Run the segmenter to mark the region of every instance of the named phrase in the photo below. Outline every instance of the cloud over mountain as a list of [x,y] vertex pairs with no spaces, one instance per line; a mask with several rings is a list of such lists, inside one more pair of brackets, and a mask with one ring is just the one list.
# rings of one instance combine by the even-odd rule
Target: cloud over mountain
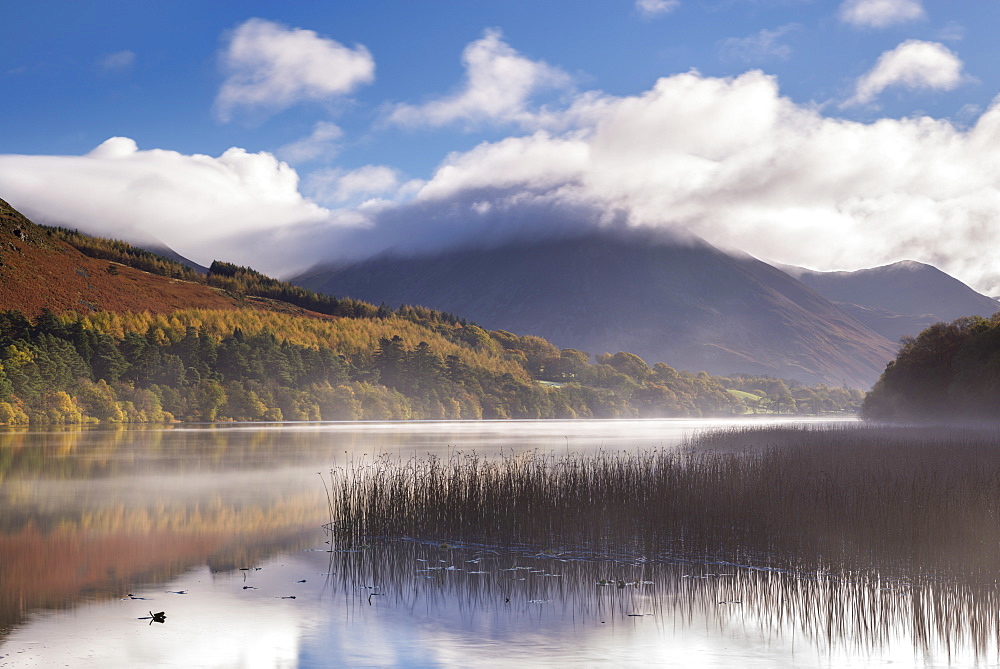
[[206,264],[217,258],[247,258],[273,270],[284,268],[298,249],[277,244],[290,229],[304,223],[329,220],[329,212],[304,198],[299,192],[297,172],[267,153],[252,153],[233,147],[219,156],[189,155],[158,149],[141,151],[132,139],[115,136],[84,156],[34,156],[0,155],[0,192],[36,222],[59,224],[102,235],[144,242],[154,240],[164,242],[185,256]]
[[274,273],[289,272],[323,260],[359,258],[391,247],[401,252],[468,244],[486,245],[529,236],[550,237],[600,227],[656,228],[694,233],[717,245],[740,248],[761,258],[819,269],[857,269],[909,258],[933,264],[987,293],[1000,293],[1000,273],[984,251],[1000,234],[1000,107],[994,102],[968,130],[927,116],[864,123],[828,116],[814,106],[798,104],[780,94],[776,79],[756,70],[726,79],[691,72],[660,78],[648,91],[622,97],[594,91],[578,94],[562,109],[548,109],[534,132],[510,136],[447,155],[426,181],[414,181],[390,165],[369,165],[354,169],[332,166],[307,177],[304,196],[295,170],[270,155],[233,148],[216,157],[137,149],[133,141],[117,137],[85,156],[0,156],[0,194],[38,220],[85,226],[105,234],[143,230],[201,263],[218,256]]
[[583,95],[559,117],[567,129],[507,138],[449,156],[411,201],[365,213],[372,227],[356,231],[340,250],[377,251],[370,242],[402,249],[545,232],[552,228],[620,225],[688,230],[715,243],[741,248],[762,257],[825,268],[858,268],[913,257],[939,266],[988,291],[1000,287],[1000,275],[982,252],[983,245],[1000,235],[1000,224],[992,213],[1000,203],[1000,109],[994,104],[968,131],[933,118],[882,119],[872,124],[833,118],[780,96],[775,79],[755,70],[734,78],[712,78],[694,72],[662,78],[648,91],[636,96]]

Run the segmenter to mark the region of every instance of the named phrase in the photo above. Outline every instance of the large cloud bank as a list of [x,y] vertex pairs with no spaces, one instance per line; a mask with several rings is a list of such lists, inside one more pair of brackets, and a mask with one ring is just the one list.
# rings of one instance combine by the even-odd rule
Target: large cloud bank
[[765,259],[823,269],[861,268],[908,258],[935,264],[989,294],[1000,293],[1000,272],[990,253],[1000,231],[1000,105],[990,107],[970,129],[927,117],[861,123],[827,116],[818,109],[782,97],[773,78],[755,70],[734,78],[712,78],[693,72],[662,78],[647,92],[621,97],[585,92],[560,111],[516,106],[510,112],[528,132],[447,156],[426,182],[408,181],[389,166],[368,165],[356,171],[331,167],[317,174],[313,191],[330,209],[302,195],[296,171],[268,154],[232,149],[217,157],[138,149],[131,140],[115,137],[85,156],[0,156],[0,195],[38,220],[62,223],[117,236],[155,236],[199,262],[221,257],[276,273],[292,271],[320,261],[355,258],[391,247],[403,252],[467,243],[496,243],[516,236],[561,234],[596,227],[646,227],[690,231],[720,246],[740,248]]
[[235,147],[218,156],[187,155],[165,150],[140,150],[130,138],[114,137],[84,156],[36,156],[0,155],[0,194],[36,222],[59,224],[96,234],[139,242],[163,242],[196,262],[209,263],[214,259],[249,260],[265,271],[281,271],[296,261],[299,239],[287,245],[287,234],[301,225],[330,220],[330,213],[299,194],[297,172],[267,153],[252,154]]
[[644,226],[687,230],[723,246],[740,248],[761,257],[823,269],[864,267],[909,258],[930,262],[987,291],[1000,292],[1000,275],[988,249],[1000,232],[1000,106],[994,105],[968,131],[928,117],[862,123],[829,117],[780,96],[775,79],[755,70],[733,79],[708,78],[693,72],[660,79],[648,92],[628,98],[585,94],[561,116],[566,129],[512,137],[448,157],[410,203],[370,214],[373,226],[347,246],[353,249],[373,240],[402,250],[452,241],[469,242],[511,234],[543,234],[552,226]]

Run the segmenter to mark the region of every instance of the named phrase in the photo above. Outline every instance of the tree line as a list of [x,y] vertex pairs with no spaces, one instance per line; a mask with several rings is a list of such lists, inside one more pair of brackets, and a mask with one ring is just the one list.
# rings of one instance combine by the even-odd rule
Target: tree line
[[[593,362],[584,351],[559,349],[544,339],[437,320],[434,328],[413,322],[421,313],[359,319],[321,319],[255,310],[191,310],[166,315],[97,313],[85,316],[44,312],[32,320],[15,311],[0,312],[0,424],[64,424],[98,422],[463,419],[700,416],[727,416],[759,411],[849,411],[852,394],[816,407],[791,397],[796,393],[831,393],[824,385],[806,389],[763,377],[725,378],[679,371],[661,363],[650,366],[637,356],[623,352],[599,355]],[[788,391],[792,403],[773,404]]]
[[965,420],[984,420],[995,421],[1000,414],[1000,312],[991,318],[973,317],[960,318],[950,323],[937,323],[927,328],[916,337],[903,339],[899,353],[889,364],[864,401],[862,415],[873,420],[919,422]]

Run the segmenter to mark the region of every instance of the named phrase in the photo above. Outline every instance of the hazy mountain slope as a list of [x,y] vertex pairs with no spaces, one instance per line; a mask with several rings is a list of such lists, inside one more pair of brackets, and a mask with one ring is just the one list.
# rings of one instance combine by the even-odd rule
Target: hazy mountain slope
[[194,270],[200,274],[204,275],[208,274],[208,268],[193,261],[181,255],[171,248],[161,243],[149,243],[138,245],[142,248],[150,252],[181,264]]
[[35,225],[4,201],[0,199],[0,309],[17,309],[28,315],[34,315],[44,308],[56,311],[74,310],[80,312],[101,310],[164,313],[181,308],[237,308],[237,302],[222,292],[204,285],[150,274],[116,263],[89,257],[49,233],[45,228]]
[[319,292],[396,305],[402,303],[419,304],[458,313],[486,327],[542,336],[562,347],[578,348],[592,353],[630,351],[651,362],[662,361],[678,368],[721,373],[745,372],[840,384],[871,385],[896,350],[891,342],[868,329],[790,276],[748,256],[734,258],[703,242],[681,245],[655,241],[649,238],[594,235],[576,238],[512,244],[495,249],[450,251],[416,258],[380,257],[342,268],[316,268],[292,281]]
[[914,336],[934,322],[949,322],[959,317],[975,315],[989,316],[1000,310],[1000,302],[977,292],[962,282],[930,265],[912,261],[902,261],[890,265],[850,272],[819,272],[793,267],[781,268],[839,306],[872,329],[895,341],[902,335]]

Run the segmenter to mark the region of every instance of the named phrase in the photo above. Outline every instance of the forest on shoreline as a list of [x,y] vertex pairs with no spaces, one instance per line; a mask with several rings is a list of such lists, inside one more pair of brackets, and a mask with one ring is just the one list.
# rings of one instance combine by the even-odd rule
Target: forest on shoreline
[[255,309],[227,310],[190,309],[167,314],[97,312],[88,315],[43,313],[32,320],[15,311],[0,312],[0,424],[148,423],[182,421],[226,421],[678,417],[731,416],[752,413],[850,413],[858,409],[864,394],[858,390],[821,385],[809,387],[765,377],[739,376],[729,378],[674,370],[661,362],[650,366],[636,356],[622,352],[591,357],[574,349],[559,349],[542,338],[487,330],[415,308],[403,308],[404,314],[377,310],[372,317],[323,318]]
[[891,362],[864,401],[861,413],[866,419],[897,422],[996,421],[1000,413],[1000,312],[990,318],[974,317],[961,318],[949,323],[938,323],[922,331],[918,336],[904,339],[896,359]]

